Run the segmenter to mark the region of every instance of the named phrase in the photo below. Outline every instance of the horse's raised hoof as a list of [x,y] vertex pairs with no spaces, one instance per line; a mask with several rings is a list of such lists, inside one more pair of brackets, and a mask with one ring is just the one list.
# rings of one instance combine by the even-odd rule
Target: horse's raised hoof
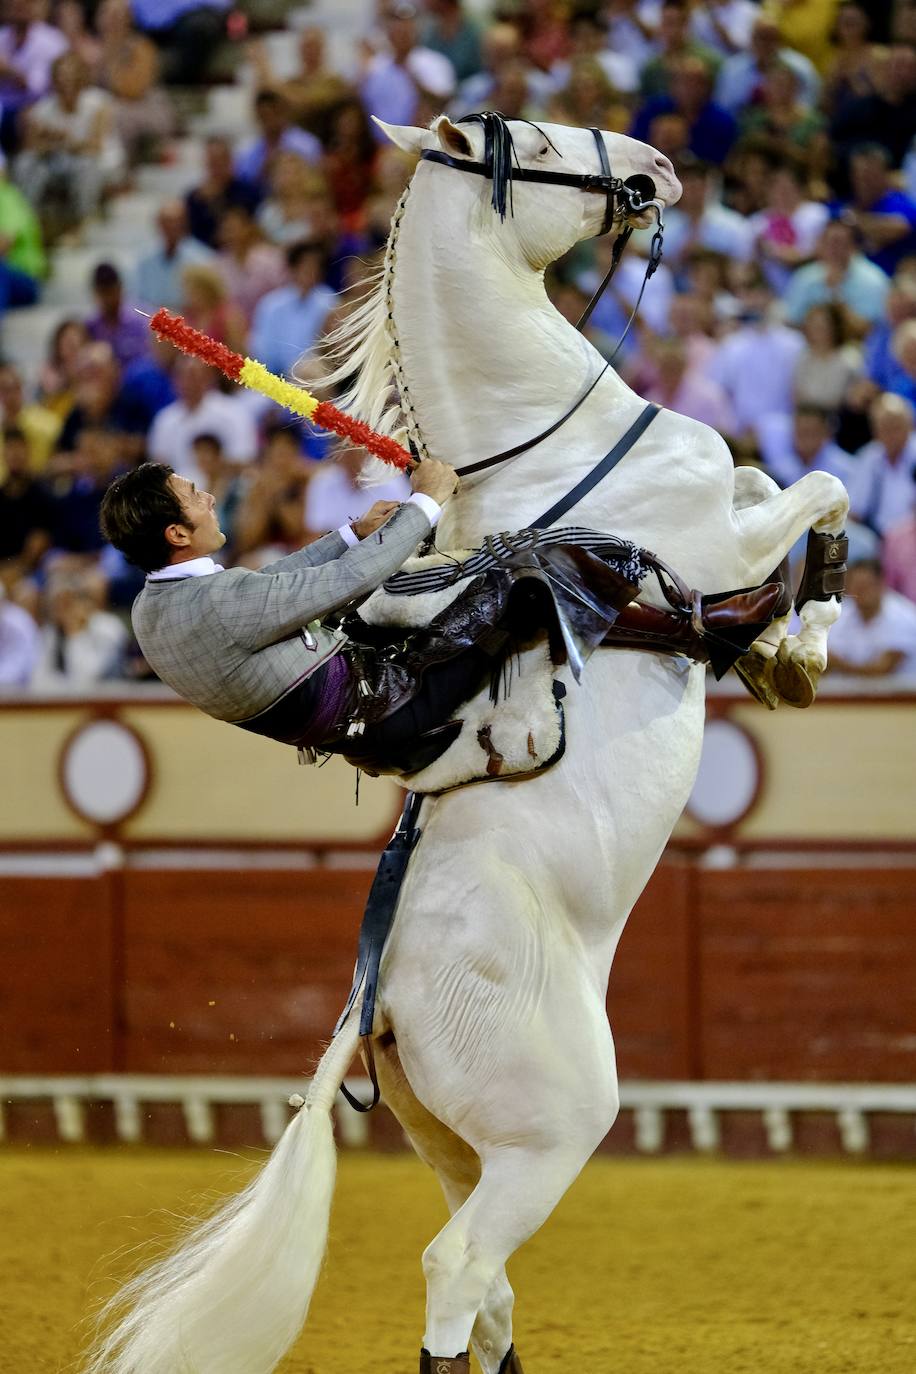
[[783,641],[775,658],[771,664],[771,677],[772,685],[780,700],[792,707],[802,709],[809,707],[815,699],[821,671],[815,665],[803,663],[800,659],[791,657],[787,641]]
[[780,698],[773,686],[771,679],[773,660],[752,649],[740,657],[734,664],[735,672],[751,695],[761,704],[769,710],[775,710],[779,704]]
[[469,1352],[465,1352],[453,1357],[441,1357],[433,1356],[423,1347],[420,1353],[420,1374],[469,1374],[470,1366]]
[[522,1366],[514,1345],[512,1344],[500,1364],[498,1374],[524,1374]]

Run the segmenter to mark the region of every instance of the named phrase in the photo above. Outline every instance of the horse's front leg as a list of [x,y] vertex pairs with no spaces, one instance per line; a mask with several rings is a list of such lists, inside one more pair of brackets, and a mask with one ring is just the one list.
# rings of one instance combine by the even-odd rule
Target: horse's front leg
[[[749,688],[774,709],[778,702],[768,679],[771,671],[769,660],[774,658],[787,634],[791,616],[790,612],[773,620],[754,643],[742,663],[742,678],[752,677],[754,685]],[[742,511],[781,494],[781,489],[772,478],[761,470],[750,466],[740,466],[735,469],[733,505],[736,511]],[[779,571],[774,565],[773,573]]]
[[[735,512],[743,547],[741,552],[748,564],[749,582],[765,579],[807,529],[834,536],[842,533],[848,512],[848,495],[842,483],[827,473],[810,473],[786,490],[768,496]],[[784,624],[773,634],[762,636],[753,647],[775,696],[793,706],[805,707],[813,701],[820,676],[826,667],[828,633],[841,612],[838,596],[808,599],[799,611],[801,626],[798,636],[786,635]]]

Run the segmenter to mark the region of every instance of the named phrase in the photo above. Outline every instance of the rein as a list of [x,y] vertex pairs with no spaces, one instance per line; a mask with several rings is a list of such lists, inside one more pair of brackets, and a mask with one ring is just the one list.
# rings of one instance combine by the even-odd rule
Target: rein
[[[601,165],[601,173],[565,173],[519,166],[510,130],[503,116],[494,110],[466,116],[459,122],[476,122],[483,126],[485,139],[484,162],[470,161],[433,149],[423,150],[420,159],[493,180],[491,201],[494,209],[504,221],[507,212],[513,214],[512,183],[518,181],[577,188],[587,193],[604,194],[607,201],[604,219],[597,238],[609,232],[615,222],[624,221],[651,208],[657,220],[643,281],[632,311],[610,358],[566,412],[538,435],[513,447],[455,470],[460,477],[475,474],[523,454],[555,433],[577,412],[612,365],[627,336],[641,304],[646,286],[662,259],[664,224],[654,182],[647,175],[635,174],[625,181],[613,176],[601,131],[591,127]],[[611,266],[574,327],[581,332],[616,272],[634,228],[625,222],[613,245]]]

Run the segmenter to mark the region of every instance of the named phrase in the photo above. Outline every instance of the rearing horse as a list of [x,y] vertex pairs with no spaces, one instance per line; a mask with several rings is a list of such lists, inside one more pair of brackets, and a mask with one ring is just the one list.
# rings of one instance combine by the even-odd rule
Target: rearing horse
[[[567,752],[555,768],[523,784],[467,788],[423,803],[423,838],[411,861],[384,961],[374,1030],[377,1066],[384,1095],[420,1155],[437,1171],[452,1216],[422,1257],[428,1297],[421,1370],[458,1374],[472,1345],[486,1374],[519,1374],[505,1261],[540,1227],[615,1120],[618,1106],[614,1048],[604,1005],[609,971],[627,916],[645,885],[688,797],[698,765],[704,718],[704,669],[684,660],[617,649],[594,654],[580,688],[570,687]],[[596,350],[549,304],[544,268],[604,226],[608,200],[572,180],[600,172],[593,135],[586,130],[509,122],[518,168],[571,174],[570,182],[513,180],[511,214],[493,213],[490,182],[459,167],[484,160],[483,128],[440,117],[430,129],[386,128],[400,148],[446,154],[421,160],[396,213],[379,286],[349,324],[350,410],[389,432],[405,427],[418,450],[463,468],[539,435],[567,410],[604,365]],[[294,1340],[307,1310],[324,1251],[335,1170],[330,1111],[357,1044],[357,1017],[352,1015],[319,1064],[306,1101],[254,1183],[171,1256],[124,1291],[130,1310],[95,1357],[95,1374],[267,1374]],[[806,529],[839,535],[847,512],[847,494],[836,478],[813,472],[784,492],[756,470],[735,469],[722,437],[700,423],[663,410],[609,477],[575,507],[575,524],[616,533],[657,552],[693,587],[709,593],[762,583]],[[639,416],[643,402],[610,369],[566,423],[523,455],[466,477],[438,527],[442,549],[474,547],[487,533],[522,528],[577,483]],[[834,600],[806,602],[797,639],[778,621],[755,646],[758,664],[778,662],[775,682],[815,681],[826,664],[826,636],[840,609]],[[674,203],[681,191],[668,160],[631,138],[604,132],[602,142],[615,178],[651,177],[663,202]]]

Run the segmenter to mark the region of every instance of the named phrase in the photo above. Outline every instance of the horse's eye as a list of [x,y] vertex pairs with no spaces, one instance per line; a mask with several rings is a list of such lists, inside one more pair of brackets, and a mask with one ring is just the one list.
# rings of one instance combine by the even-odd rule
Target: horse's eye
[[549,145],[546,145],[540,149],[538,155],[540,157],[546,156],[549,150]]

